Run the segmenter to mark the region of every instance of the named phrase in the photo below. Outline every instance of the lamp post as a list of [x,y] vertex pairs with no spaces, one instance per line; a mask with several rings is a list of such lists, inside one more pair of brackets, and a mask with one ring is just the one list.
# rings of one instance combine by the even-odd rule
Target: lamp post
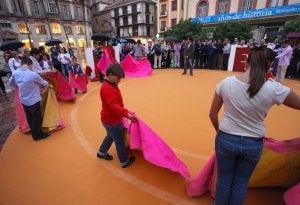
[[20,12],[21,10],[23,14],[23,18],[25,23],[26,28],[29,41],[30,48],[34,47],[32,46],[30,32],[28,24],[27,14],[26,10],[24,6],[24,0],[21,0],[21,3],[20,0],[17,0],[19,6]]

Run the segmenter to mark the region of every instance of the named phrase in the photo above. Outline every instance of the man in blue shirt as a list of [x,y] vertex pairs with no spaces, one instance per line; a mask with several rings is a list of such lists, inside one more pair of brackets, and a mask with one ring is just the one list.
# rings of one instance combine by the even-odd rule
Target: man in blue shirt
[[10,86],[18,86],[19,90],[19,96],[25,112],[28,123],[31,129],[33,139],[36,140],[44,139],[51,134],[47,132],[42,132],[41,128],[42,120],[41,110],[40,105],[41,97],[40,93],[40,89],[49,86],[48,82],[42,79],[42,77],[32,70],[33,63],[30,58],[21,58],[21,68],[17,69],[18,70],[13,71],[11,79],[9,81]]

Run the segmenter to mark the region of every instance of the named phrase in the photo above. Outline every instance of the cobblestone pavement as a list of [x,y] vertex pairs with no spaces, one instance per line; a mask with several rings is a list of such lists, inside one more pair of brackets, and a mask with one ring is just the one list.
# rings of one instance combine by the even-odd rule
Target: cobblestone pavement
[[3,94],[0,90],[0,151],[1,151],[7,139],[12,131],[16,126],[15,103],[14,105],[14,95],[9,86],[8,87],[8,82],[9,78],[7,77],[2,77],[2,79],[4,83],[6,88],[7,94]]

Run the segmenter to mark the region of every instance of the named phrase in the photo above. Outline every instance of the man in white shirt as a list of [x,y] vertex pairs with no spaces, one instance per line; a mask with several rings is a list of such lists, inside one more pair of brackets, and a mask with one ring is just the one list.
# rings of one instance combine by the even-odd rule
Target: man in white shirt
[[228,38],[225,38],[224,41],[225,46],[223,48],[223,70],[227,70],[228,68],[228,63],[231,47],[230,42]]
[[40,53],[39,49],[35,48],[32,48],[30,52],[31,52],[31,56],[29,57],[32,61],[33,62],[32,71],[33,71],[41,75],[43,75],[47,72],[43,70],[38,61],[38,60],[40,57]]

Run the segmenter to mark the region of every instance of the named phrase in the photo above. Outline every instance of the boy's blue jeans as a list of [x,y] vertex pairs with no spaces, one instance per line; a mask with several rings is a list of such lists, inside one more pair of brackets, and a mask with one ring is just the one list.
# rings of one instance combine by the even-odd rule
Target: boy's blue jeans
[[123,127],[122,123],[120,123],[118,124],[113,125],[103,124],[103,125],[106,130],[107,134],[102,143],[99,149],[99,152],[106,154],[114,141],[116,148],[119,160],[121,164],[122,165],[126,165],[124,164],[128,163],[128,156],[126,150],[123,133]]
[[215,142],[215,149],[217,160],[217,177],[216,198],[215,205],[242,205],[244,201],[246,194],[248,183],[251,175],[260,159],[261,154],[263,146],[263,138],[254,138],[234,135],[218,131]]

